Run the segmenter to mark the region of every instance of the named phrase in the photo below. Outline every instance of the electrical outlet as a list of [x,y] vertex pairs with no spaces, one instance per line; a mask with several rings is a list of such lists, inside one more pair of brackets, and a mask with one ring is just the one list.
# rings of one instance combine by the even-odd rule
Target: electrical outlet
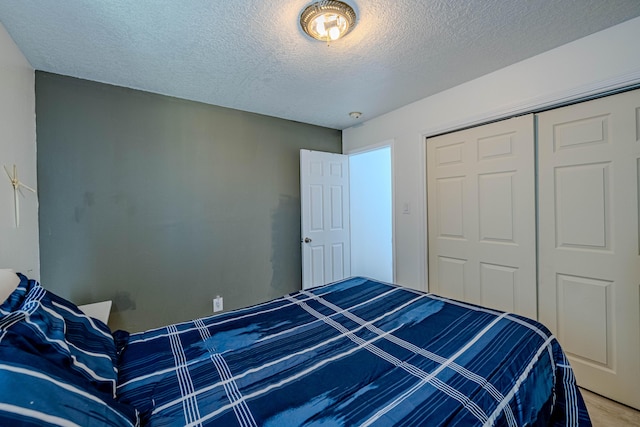
[[214,312],[218,312],[223,310],[223,298],[220,296],[216,296],[213,300],[213,310]]

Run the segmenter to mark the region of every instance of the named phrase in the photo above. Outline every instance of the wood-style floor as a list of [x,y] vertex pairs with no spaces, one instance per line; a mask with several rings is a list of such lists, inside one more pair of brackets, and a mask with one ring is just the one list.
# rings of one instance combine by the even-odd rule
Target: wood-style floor
[[608,399],[584,389],[580,389],[585,402],[594,427],[621,427],[632,426],[636,427],[640,426],[640,411],[631,408]]

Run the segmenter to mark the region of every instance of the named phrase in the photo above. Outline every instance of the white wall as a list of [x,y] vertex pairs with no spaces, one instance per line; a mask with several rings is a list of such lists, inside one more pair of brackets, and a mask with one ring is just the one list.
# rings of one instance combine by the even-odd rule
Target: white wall
[[343,131],[343,153],[394,138],[395,213],[399,213],[406,202],[412,207],[409,215],[395,215],[396,263],[396,282],[419,289],[426,289],[426,246],[425,137],[468,125],[480,123],[498,118],[621,87],[640,82],[640,51],[638,45],[640,38],[640,17],[528,59],[401,108]]
[[[32,188],[37,187],[36,169],[35,87],[34,82],[34,70],[0,23],[0,168],[5,165],[11,170],[16,164],[19,179]],[[20,229],[15,226],[13,199],[13,188],[5,171],[1,169],[0,174],[0,268],[10,268],[24,273],[33,278],[39,278],[39,254],[38,209],[37,197],[28,191],[24,191],[24,197],[20,196]]]

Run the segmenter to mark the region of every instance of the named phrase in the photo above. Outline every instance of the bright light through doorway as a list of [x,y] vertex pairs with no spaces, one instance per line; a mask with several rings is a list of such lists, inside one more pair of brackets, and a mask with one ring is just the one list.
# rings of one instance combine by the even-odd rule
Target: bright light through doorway
[[349,155],[350,185],[351,253],[351,275],[356,276],[363,276],[387,282],[394,282],[393,261],[392,186],[391,153],[391,147],[387,146],[374,150]]

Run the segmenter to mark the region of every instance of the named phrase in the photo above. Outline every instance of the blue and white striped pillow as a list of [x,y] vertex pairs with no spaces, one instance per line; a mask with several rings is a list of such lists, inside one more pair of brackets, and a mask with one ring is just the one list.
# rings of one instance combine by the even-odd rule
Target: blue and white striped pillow
[[74,373],[35,355],[27,353],[21,350],[0,345],[0,419],[1,426],[25,425],[109,426],[132,427],[139,424],[138,413],[131,407],[120,403],[103,393],[96,393],[89,384],[82,385]]
[[[121,411],[107,408],[114,405],[117,377],[117,357],[115,344],[109,327],[85,315],[72,303],[44,289],[39,283],[19,274],[21,281],[18,287],[1,306],[0,321],[0,372],[4,377],[22,382],[20,394],[37,396],[27,401],[45,406],[43,414],[50,414],[51,408],[58,408],[62,413],[54,416],[81,416],[85,413],[77,407],[52,403],[41,395],[47,390],[52,393],[56,390],[64,395],[50,397],[62,403],[66,396],[72,401],[90,399],[84,403],[92,411],[97,410],[107,414],[115,413],[122,417]],[[13,420],[17,416],[23,416],[33,410],[31,406],[19,409],[22,397],[12,395],[12,390],[5,385],[0,388],[0,419]],[[11,408],[2,408],[2,402],[14,402]],[[102,402],[97,408],[92,407],[98,402]]]
[[83,314],[77,307],[68,301],[46,290],[36,282],[20,275],[21,283],[8,300],[13,307],[21,299],[20,306],[0,319],[0,345],[10,344],[14,347],[18,347],[30,353],[36,354],[56,364],[71,370],[95,386],[98,390],[109,393],[114,397],[117,377],[115,342],[107,326]]

